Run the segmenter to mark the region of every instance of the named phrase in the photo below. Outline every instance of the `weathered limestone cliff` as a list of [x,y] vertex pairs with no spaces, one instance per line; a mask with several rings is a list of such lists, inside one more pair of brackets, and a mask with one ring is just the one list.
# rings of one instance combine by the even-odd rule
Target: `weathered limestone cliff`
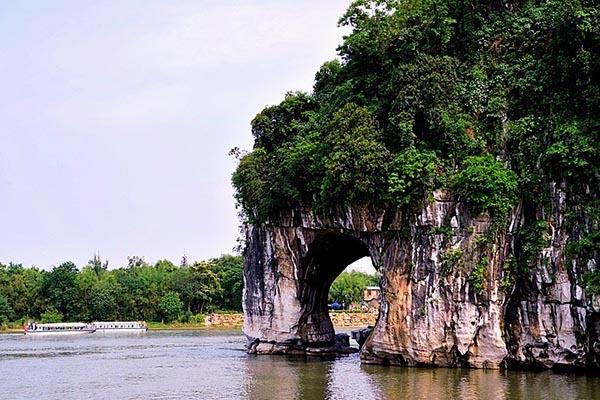
[[504,228],[490,235],[491,221],[487,216],[471,218],[467,209],[447,192],[437,191],[421,210],[403,215],[365,207],[339,210],[328,217],[319,217],[306,210],[292,210],[276,224],[247,225],[247,245],[245,262],[244,331],[250,340],[249,351],[257,353],[307,353],[340,350],[327,310],[327,295],[330,284],[347,265],[364,256],[370,256],[381,275],[382,298],[380,313],[374,330],[361,349],[361,360],[366,363],[487,368],[597,368],[600,358],[600,301],[585,293],[581,278],[584,269],[595,268],[595,257],[583,267],[567,255],[567,239],[576,240],[586,228],[584,220],[574,228],[565,223],[567,211],[572,213],[561,188],[554,184],[551,188],[551,209],[538,208],[532,212],[548,223],[544,244],[524,276],[514,279],[515,233],[521,225],[526,211],[521,205],[514,208]]

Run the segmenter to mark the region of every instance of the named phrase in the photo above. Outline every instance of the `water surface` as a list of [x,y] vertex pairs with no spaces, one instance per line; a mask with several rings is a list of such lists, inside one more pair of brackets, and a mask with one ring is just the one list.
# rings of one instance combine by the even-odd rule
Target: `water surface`
[[33,398],[54,399],[287,399],[489,399],[497,400],[528,399],[600,399],[600,378],[569,374],[509,372],[473,370],[406,368],[373,366],[361,366],[357,355],[327,361],[277,356],[251,356],[244,352],[245,339],[239,331],[163,331],[131,336],[86,335],[75,337],[32,337],[21,335],[0,335],[0,398],[8,400]]

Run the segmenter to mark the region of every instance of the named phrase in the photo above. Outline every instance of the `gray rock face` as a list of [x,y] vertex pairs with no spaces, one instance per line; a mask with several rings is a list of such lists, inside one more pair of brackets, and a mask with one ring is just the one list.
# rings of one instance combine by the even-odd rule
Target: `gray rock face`
[[574,234],[565,227],[565,195],[552,185],[552,210],[538,210],[549,223],[547,243],[529,269],[525,278],[512,283],[508,266],[515,251],[514,234],[522,223],[524,212],[521,206],[515,207],[504,230],[487,236],[491,222],[487,216],[472,219],[463,204],[455,201],[448,193],[440,191],[418,212],[407,215],[360,207],[337,210],[327,217],[319,217],[306,210],[291,210],[274,225],[246,226],[247,246],[245,259],[244,328],[253,353],[307,353],[340,347],[327,312],[327,296],[330,285],[349,263],[368,255],[381,275],[382,296],[380,313],[376,325],[361,349],[361,360],[366,363],[487,368],[597,368],[600,355],[600,300],[587,295],[581,283],[581,276],[590,266],[581,266],[566,256],[566,241]]

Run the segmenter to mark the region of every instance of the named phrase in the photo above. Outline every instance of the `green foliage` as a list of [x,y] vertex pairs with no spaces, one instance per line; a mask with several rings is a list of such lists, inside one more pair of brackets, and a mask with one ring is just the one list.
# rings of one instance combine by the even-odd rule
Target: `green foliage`
[[104,280],[94,284],[89,294],[89,310],[88,319],[92,320],[109,321],[118,319],[118,301],[120,289],[111,281]]
[[583,281],[585,285],[586,291],[588,294],[595,295],[600,295],[600,270],[597,269],[592,271],[587,271],[583,276]]
[[585,257],[590,255],[594,252],[600,252],[600,230],[594,230],[577,241],[568,244],[567,251],[572,255],[576,255]]
[[242,310],[243,276],[243,258],[240,256],[224,255],[219,258],[211,260],[214,270],[218,277],[222,288],[222,293],[217,302],[220,309],[237,310]]
[[441,264],[440,275],[443,277],[447,276],[452,270],[458,266],[461,260],[463,255],[463,251],[459,248],[455,249],[449,249],[442,254],[440,258],[441,260]]
[[293,93],[286,93],[285,99],[279,105],[267,107],[252,120],[252,133],[255,138],[256,146],[269,150],[272,150],[278,146],[280,146],[299,133],[303,128],[304,123],[307,121],[309,113],[314,107],[312,97],[304,93],[299,92]]
[[49,272],[35,268],[26,268],[18,264],[0,265],[0,298],[5,299],[12,311],[3,314],[5,319],[39,320],[43,315],[54,320],[59,313],[61,320],[69,321],[116,320],[138,320],[157,321],[165,317],[160,305],[167,292],[175,292],[183,304],[177,319],[190,320],[194,315],[221,309],[241,310],[243,278],[242,257],[225,255],[218,258],[179,267],[168,260],[159,260],[152,266],[140,257],[129,257],[127,267],[109,270],[106,263],[96,256],[80,271],[71,263],[64,263]]
[[469,277],[469,280],[475,293],[481,294],[483,290],[486,278],[487,273],[488,261],[486,258],[483,258],[475,265]]
[[240,160],[238,167],[232,177],[232,182],[237,189],[236,196],[237,201],[243,206],[244,211],[248,217],[256,219],[265,219],[277,211],[277,204],[274,199],[270,196],[267,178],[267,152],[261,148],[257,148],[255,151],[244,156]]
[[[586,265],[588,261],[596,256],[600,253],[600,230],[596,229],[587,234],[577,241],[572,242],[567,245],[567,251],[569,255],[578,259],[580,265]],[[596,268],[585,272],[583,276],[583,280],[587,293],[595,295],[600,295],[600,269]]]
[[25,268],[21,265],[11,264],[7,267],[0,264],[0,294],[5,296],[12,308],[16,316],[38,315],[45,307],[45,302],[40,293],[41,288],[47,273],[36,268]]
[[519,258],[523,267],[522,269],[526,270],[530,266],[538,259],[541,249],[549,245],[550,236],[548,232],[549,226],[548,222],[542,220],[540,221],[536,221],[527,225],[523,228],[518,236],[519,254]]
[[363,292],[366,287],[379,284],[377,276],[367,274],[357,271],[352,271],[350,272],[342,272],[334,281],[329,290],[329,301],[348,304],[361,302],[363,297]]
[[46,278],[41,289],[41,293],[47,301],[50,306],[55,308],[67,320],[75,320],[77,316],[76,306],[77,296],[77,287],[76,283],[77,275],[77,267],[71,262],[66,262],[53,268]]
[[0,326],[5,324],[10,321],[14,318],[14,312],[12,308],[8,302],[7,298],[2,295],[0,295]]
[[388,189],[391,199],[398,205],[405,205],[414,204],[427,193],[431,192],[436,184],[436,169],[437,159],[434,153],[429,151],[421,151],[411,148],[397,155],[392,164],[390,171],[388,182]]
[[450,226],[441,226],[437,227],[432,227],[431,232],[432,234],[437,235],[441,235],[443,236],[445,240],[453,236],[454,232],[452,227]]
[[165,322],[172,322],[178,320],[182,316],[183,312],[183,302],[181,301],[178,293],[172,291],[166,293],[162,298],[159,304],[159,308]]
[[367,109],[362,108],[350,103],[334,114],[332,120],[326,127],[329,149],[324,164],[324,176],[321,185],[321,194],[322,204],[333,205],[347,202],[351,204],[367,201],[373,194],[381,192],[385,185],[389,155],[384,145],[377,141],[380,133],[374,120]]
[[527,267],[522,265],[518,264],[514,256],[508,256],[504,261],[502,266],[503,270],[503,277],[500,285],[503,290],[508,293],[512,290],[515,284],[519,279],[524,277],[523,275],[528,271]]
[[196,314],[192,317],[192,321],[197,324],[203,324],[205,320],[205,314],[199,313],[197,314]]
[[52,307],[49,307],[48,309],[41,314],[41,317],[40,322],[43,323],[56,323],[63,322],[63,315],[59,311]]
[[170,287],[181,296],[182,303],[188,311],[197,310],[201,312],[205,311],[207,305],[214,303],[220,297],[222,290],[218,275],[213,269],[212,265],[207,262],[198,262],[189,267],[175,269],[170,275],[171,282]]
[[543,161],[547,169],[553,178],[557,180],[566,179],[573,181],[585,182],[596,177],[600,173],[598,160],[600,156],[597,142],[600,138],[600,118],[592,122],[584,120],[575,119],[564,122],[562,121],[555,126],[551,134],[551,143],[545,150],[543,154]]
[[596,1],[560,1],[476,2],[460,0],[354,0],[339,22],[352,30],[338,48],[339,59],[327,62],[316,73],[313,94],[291,93],[278,105],[265,108],[253,122],[254,150],[242,158],[233,178],[237,199],[247,218],[256,221],[276,219],[282,210],[304,205],[318,211],[338,205],[366,203],[378,206],[420,207],[428,192],[441,187],[455,189],[475,214],[488,211],[500,221],[519,197],[529,206],[546,202],[550,182],[565,183],[567,192],[578,193],[583,185],[591,189],[588,197],[597,198],[600,176],[598,169],[600,120],[598,113],[600,106],[600,15]]
[[466,159],[458,173],[452,178],[452,187],[462,201],[464,201],[474,214],[479,214],[487,211],[494,215],[504,216],[512,207],[516,201],[517,178],[514,172],[507,169],[490,155],[484,155],[482,156],[473,156]]

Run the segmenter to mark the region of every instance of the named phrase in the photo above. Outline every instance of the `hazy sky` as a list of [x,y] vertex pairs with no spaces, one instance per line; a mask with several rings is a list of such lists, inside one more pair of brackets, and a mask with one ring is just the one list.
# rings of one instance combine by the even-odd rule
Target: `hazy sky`
[[162,1],[80,1],[38,1],[3,2],[0,15],[0,261],[48,267],[69,259],[82,267],[97,250],[113,267],[123,265],[129,255],[141,255],[151,262],[164,257],[178,262],[185,250],[192,261],[231,252],[239,233],[230,178],[236,162],[226,153],[234,146],[249,149],[252,144],[249,122],[264,106],[279,102],[287,90],[311,90],[315,70],[325,61],[334,58],[344,30],[336,25],[350,0]]

